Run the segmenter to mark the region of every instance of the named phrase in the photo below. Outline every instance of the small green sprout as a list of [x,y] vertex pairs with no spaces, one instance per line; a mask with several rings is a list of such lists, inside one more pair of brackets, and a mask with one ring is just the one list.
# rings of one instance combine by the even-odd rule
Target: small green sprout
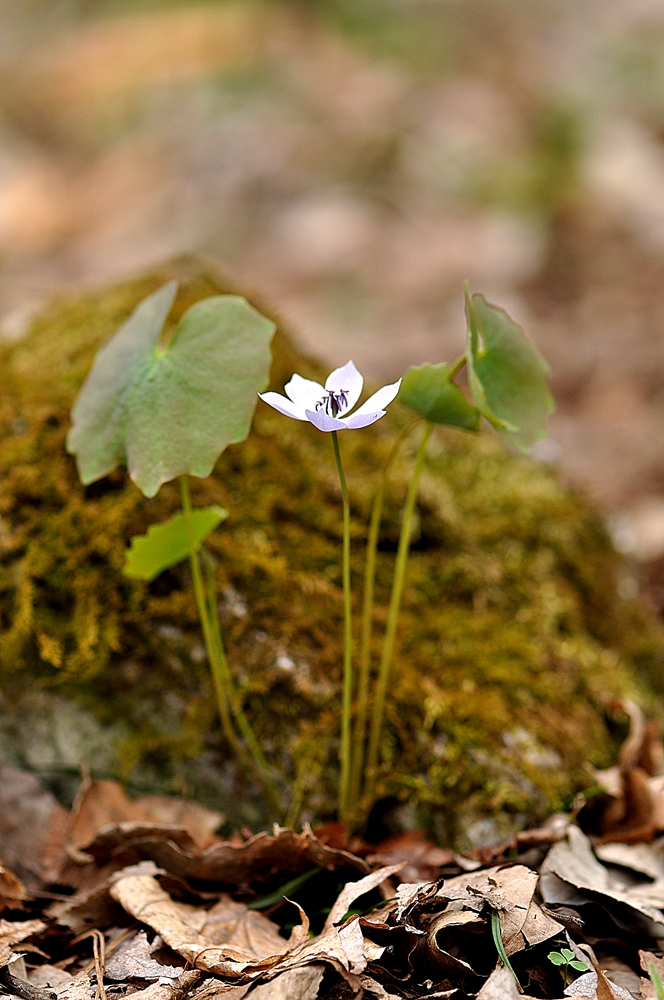
[[589,972],[589,966],[585,963],[576,959],[573,951],[567,948],[561,948],[560,951],[553,951],[549,953],[547,957],[552,964],[556,966],[564,966],[563,974],[565,985],[567,985],[568,975],[568,969],[571,968],[579,972]]
[[656,1000],[664,1000],[664,984],[661,977],[655,967],[652,961],[648,961],[648,973],[653,986],[653,989],[655,994]]

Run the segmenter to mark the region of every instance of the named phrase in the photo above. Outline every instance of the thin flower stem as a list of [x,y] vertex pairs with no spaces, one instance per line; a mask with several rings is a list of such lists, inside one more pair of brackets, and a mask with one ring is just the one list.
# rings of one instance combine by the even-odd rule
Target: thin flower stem
[[363,592],[359,675],[356,725],[353,737],[353,753],[351,792],[350,801],[355,810],[360,800],[368,716],[369,692],[375,584],[378,542],[388,476],[405,436],[420,419],[416,418],[403,427],[396,439],[385,463],[373,501],[367,539]]
[[242,706],[229,666],[221,633],[217,603],[216,576],[211,556],[203,548],[202,555],[206,569],[207,581],[208,604],[212,635],[218,664],[225,688],[228,692],[232,714],[253,759],[253,764],[274,813],[280,820],[283,815],[283,806],[277,785],[271,773],[270,766]]
[[410,542],[413,516],[421,474],[423,469],[427,446],[434,425],[428,421],[418,449],[412,477],[409,486],[403,513],[385,636],[372,710],[371,727],[367,760],[366,779],[367,801],[373,798],[384,717],[385,701],[393,659],[397,627],[403,592]]
[[451,366],[449,379],[453,379],[464,366],[467,362],[467,357],[464,352]]
[[340,751],[339,817],[342,821],[348,818],[350,803],[351,779],[351,718],[353,687],[352,658],[352,618],[350,568],[350,507],[348,491],[340,453],[337,432],[333,430],[332,437],[335,457],[341,486],[343,510],[343,564],[342,569],[344,605],[344,653],[342,707]]
[[190,550],[190,563],[197,607],[213,681],[222,730],[228,743],[236,755],[247,765],[255,771],[277,816],[281,818],[281,803],[279,797],[274,801],[260,765],[246,750],[236,733],[231,716],[233,705],[232,687],[229,683],[230,673],[223,649],[220,631],[218,642],[215,635],[215,628],[210,612],[210,605],[205,589],[198,557],[198,547],[194,535],[189,484],[186,476],[181,476],[179,481],[183,511]]

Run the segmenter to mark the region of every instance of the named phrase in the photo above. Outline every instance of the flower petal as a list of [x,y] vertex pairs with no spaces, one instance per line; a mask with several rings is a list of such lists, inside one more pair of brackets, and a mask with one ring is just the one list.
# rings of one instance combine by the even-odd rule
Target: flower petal
[[289,399],[275,392],[270,391],[262,394],[258,394],[261,399],[269,405],[284,414],[299,420],[306,421],[307,418],[305,414],[304,407],[296,404]]
[[316,411],[306,410],[306,418],[320,430],[328,432],[346,429],[347,425],[340,420],[330,416],[323,409]]
[[383,387],[376,392],[357,409],[353,415],[354,416],[362,415],[384,409],[398,394],[401,383],[401,378],[397,382]]
[[328,377],[325,384],[325,389],[337,393],[344,390],[347,394],[347,409],[350,410],[355,404],[359,398],[363,387],[363,378],[351,359],[346,365],[333,371]]
[[350,429],[355,429],[367,426],[373,423],[386,414],[384,409],[371,413],[358,413],[352,414],[345,418],[342,418],[342,422]]
[[284,390],[289,398],[304,411],[308,408],[314,409],[316,403],[324,398],[325,394],[325,390],[322,385],[314,381],[306,379],[295,373],[289,382],[284,386]]

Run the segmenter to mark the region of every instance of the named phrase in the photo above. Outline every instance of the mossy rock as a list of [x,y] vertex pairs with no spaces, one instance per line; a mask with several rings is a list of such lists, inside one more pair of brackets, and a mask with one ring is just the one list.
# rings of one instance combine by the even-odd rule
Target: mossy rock
[[[620,564],[597,514],[541,464],[510,454],[490,432],[475,436],[437,430],[422,483],[385,733],[380,795],[411,810],[411,821],[430,823],[443,841],[481,840],[484,819],[499,816],[489,833],[540,817],[591,782],[584,764],[607,765],[625,722],[611,711],[611,698],[647,692],[662,665],[660,629],[640,605],[619,595]],[[141,299],[174,275],[181,281],[173,318],[201,297],[231,290],[211,266],[184,259],[137,280],[53,303],[19,342],[0,347],[0,667],[6,710],[28,720],[65,704],[94,721],[95,747],[107,733],[101,768],[137,786],[195,794],[226,811],[232,822],[263,822],[259,795],[229,758],[219,732],[186,564],[167,571],[149,586],[121,575],[128,539],[178,509],[178,485],[170,483],[148,502],[121,470],[85,489],[64,446],[71,405],[97,351]],[[334,811],[338,742],[342,615],[340,496],[329,437],[260,404],[247,442],[227,449],[209,480],[191,482],[195,505],[220,504],[230,510],[229,519],[208,541],[215,556],[228,654],[254,724],[286,787],[295,783],[303,795],[302,817],[324,819]],[[366,525],[377,473],[407,415],[396,403],[382,422],[341,438],[353,502],[353,578],[359,605]],[[385,618],[401,506],[416,440],[407,437],[403,462],[389,484],[378,566],[375,656]],[[316,364],[299,356],[281,330],[275,340],[272,387],[280,390],[293,371],[319,376]],[[21,758],[19,736],[0,742],[0,752]]]

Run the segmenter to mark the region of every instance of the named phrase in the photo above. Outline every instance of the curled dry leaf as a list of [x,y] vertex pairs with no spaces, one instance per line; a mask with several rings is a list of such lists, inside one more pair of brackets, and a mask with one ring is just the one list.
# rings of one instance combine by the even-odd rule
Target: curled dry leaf
[[42,920],[32,920],[16,922],[0,919],[0,968],[4,968],[18,957],[13,952],[13,946],[41,933],[45,930],[47,925]]
[[223,821],[223,814],[207,809],[192,801],[172,797],[144,795],[132,800],[118,783],[110,780],[88,780],[83,782],[73,808],[68,827],[69,843],[75,848],[85,850],[104,828],[122,823],[156,824],[185,829],[196,849],[203,850],[218,840],[213,834]]
[[570,827],[567,839],[553,846],[542,865],[540,876],[540,892],[548,906],[558,905],[580,907],[591,902],[599,903],[608,911],[617,925],[624,930],[645,934],[654,939],[664,937],[664,916],[661,911],[664,906],[664,881],[632,885],[620,881],[595,857],[589,839],[576,827]]
[[[130,915],[153,928],[168,946],[197,968],[242,981],[275,975],[316,962],[331,965],[356,984],[355,977],[366,968],[368,959],[361,927],[356,917],[338,925],[354,900],[375,888],[400,869],[400,865],[381,870],[345,887],[333,907],[321,935],[311,940],[307,937],[308,923],[304,914],[302,927],[295,927],[288,942],[280,936],[275,925],[265,917],[224,896],[209,912],[171,900],[153,875],[123,873],[110,888],[111,895]],[[372,958],[378,953],[374,945],[369,944],[368,949]]]
[[321,843],[309,829],[299,833],[276,826],[272,834],[260,833],[239,844],[228,842],[216,843],[201,853],[197,851],[189,834],[183,828],[137,823],[120,823],[104,828],[86,848],[86,852],[99,864],[110,862],[115,868],[120,869],[144,859],[150,859],[159,867],[177,877],[210,883],[219,888],[234,888],[258,885],[273,876],[275,871],[287,874],[297,874],[313,866],[328,870],[351,868],[364,872],[369,870],[367,863],[349,852],[329,847]]
[[562,931],[562,925],[545,914],[533,898],[538,882],[537,873],[519,864],[509,868],[493,868],[445,880],[441,887],[434,883],[414,888],[411,894],[405,891],[399,903],[399,918],[402,923],[411,923],[416,927],[427,930],[427,938],[432,954],[438,950],[438,934],[445,927],[486,921],[487,909],[497,911],[499,915],[502,941],[508,956],[549,939]]

